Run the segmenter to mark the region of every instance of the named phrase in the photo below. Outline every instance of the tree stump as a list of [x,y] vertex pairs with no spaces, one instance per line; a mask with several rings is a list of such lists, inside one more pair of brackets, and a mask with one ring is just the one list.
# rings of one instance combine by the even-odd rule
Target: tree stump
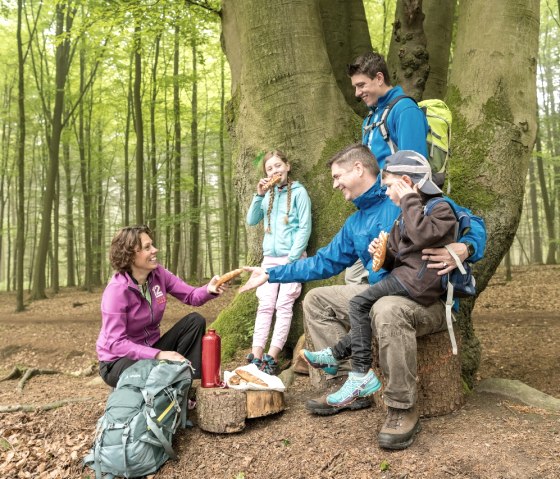
[[197,404],[198,424],[200,428],[208,432],[221,433],[228,433],[239,432],[245,428],[245,420],[247,412],[247,404],[245,392],[233,389],[211,388],[203,388],[197,388]]
[[417,343],[418,405],[420,415],[425,417],[445,415],[457,410],[464,404],[464,395],[461,374],[461,359],[460,354],[461,332],[455,334],[459,350],[457,355],[452,354],[450,338],[447,330],[418,338]]
[[283,392],[275,391],[264,391],[248,390],[246,393],[246,402],[247,418],[255,418],[277,413],[282,411],[286,408]]
[[245,427],[245,419],[262,417],[283,411],[286,407],[283,392],[275,391],[258,391],[254,390],[242,391],[234,389],[210,388],[197,388],[197,403],[198,425],[203,430],[216,433],[232,433],[242,431]]
[[[459,409],[464,404],[464,396],[461,377],[460,344],[461,334],[455,334],[459,350],[459,355],[453,355],[449,335],[446,330],[441,332],[428,335],[417,338],[417,405],[420,416],[427,417],[446,415]],[[378,362],[378,341],[374,337],[373,344],[374,370],[378,376],[382,377]],[[373,397],[375,404],[381,407],[386,407],[382,399],[383,389]]]

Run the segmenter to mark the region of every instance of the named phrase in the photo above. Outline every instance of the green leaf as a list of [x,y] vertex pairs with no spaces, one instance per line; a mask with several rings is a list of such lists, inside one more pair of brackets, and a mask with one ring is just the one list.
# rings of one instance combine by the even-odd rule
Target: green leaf
[[256,166],[261,162],[265,154],[264,150],[263,152],[262,150],[256,157],[253,161],[253,165]]
[[390,469],[390,466],[389,462],[385,459],[381,462],[380,466],[380,470],[382,471],[386,471]]

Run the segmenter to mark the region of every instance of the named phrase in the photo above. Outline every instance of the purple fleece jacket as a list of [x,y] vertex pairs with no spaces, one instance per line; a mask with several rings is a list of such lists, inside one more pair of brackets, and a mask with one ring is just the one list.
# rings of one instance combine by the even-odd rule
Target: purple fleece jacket
[[129,274],[116,273],[109,282],[103,293],[101,304],[102,326],[96,345],[97,354],[100,361],[110,362],[125,357],[135,360],[144,359],[153,359],[161,350],[151,347],[160,339],[160,324],[165,310],[168,293],[185,304],[199,306],[218,296],[208,293],[206,285],[196,288],[189,285],[158,264],[158,268],[151,272],[147,279],[152,300],[151,304],[143,297],[139,285],[135,283]]

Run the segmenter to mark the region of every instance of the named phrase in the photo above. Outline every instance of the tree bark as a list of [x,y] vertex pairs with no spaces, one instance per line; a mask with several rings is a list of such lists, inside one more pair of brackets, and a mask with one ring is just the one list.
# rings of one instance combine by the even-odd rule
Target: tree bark
[[401,85],[405,92],[417,100],[421,99],[429,73],[428,52],[426,45],[426,37],[423,30],[424,15],[422,11],[422,0],[398,0],[395,15],[395,21],[393,25],[393,32],[387,60],[392,83]]
[[423,0],[422,7],[425,17],[423,26],[427,42],[427,48],[429,56],[429,75],[424,90],[422,99],[431,99],[435,98],[444,99],[446,94],[453,27],[456,4],[456,0],[449,0],[442,2],[438,0]]
[[[536,75],[539,23],[539,0],[497,1],[473,0],[460,3],[455,56],[447,98],[447,102],[454,113],[454,155],[450,167],[451,183],[454,187],[453,196],[459,203],[470,208],[486,220],[488,239],[485,258],[475,267],[478,293],[483,290],[511,245],[520,217],[527,169],[536,134]],[[462,301],[459,322],[463,335],[463,375],[471,385],[480,360],[480,345],[474,333],[470,315],[474,301]],[[479,22],[485,18],[492,18],[492,22]],[[516,41],[504,41],[508,37]]]
[[360,116],[365,116],[368,112],[367,108],[363,102],[355,97],[355,93],[346,73],[347,64],[351,63],[357,56],[372,50],[369,31],[362,0],[319,0],[319,5],[322,25],[325,32],[330,32],[325,37],[325,41],[330,63],[337,82],[338,87],[343,94],[348,105]]

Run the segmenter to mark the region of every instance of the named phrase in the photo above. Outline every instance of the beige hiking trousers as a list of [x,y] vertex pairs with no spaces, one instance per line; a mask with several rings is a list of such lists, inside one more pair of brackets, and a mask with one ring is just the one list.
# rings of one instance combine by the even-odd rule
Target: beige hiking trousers
[[[384,377],[385,387],[383,399],[388,406],[403,409],[411,408],[417,401],[417,372],[416,337],[446,330],[445,308],[441,302],[425,307],[406,297],[389,296],[379,299],[372,309],[372,328],[379,342],[379,363]],[[348,309],[350,299],[370,285],[337,285],[314,288],[305,295],[303,306],[306,329],[315,350],[320,350],[334,345],[347,334],[350,328]],[[346,375],[350,369],[349,361],[343,361],[340,366],[338,375]]]

